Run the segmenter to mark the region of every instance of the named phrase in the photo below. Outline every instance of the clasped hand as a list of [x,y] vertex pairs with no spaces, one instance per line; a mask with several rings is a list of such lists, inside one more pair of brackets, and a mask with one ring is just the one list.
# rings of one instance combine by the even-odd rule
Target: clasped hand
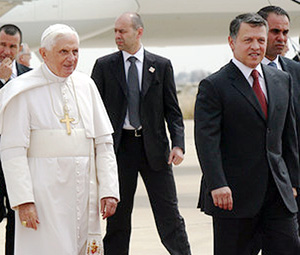
[[1,62],[0,67],[0,79],[4,79],[6,83],[10,78],[12,73],[12,60],[10,58],[6,58]]

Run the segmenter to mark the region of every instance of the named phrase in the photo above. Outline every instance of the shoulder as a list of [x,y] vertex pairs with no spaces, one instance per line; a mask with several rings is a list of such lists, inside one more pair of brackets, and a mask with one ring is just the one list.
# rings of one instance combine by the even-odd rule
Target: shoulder
[[161,63],[166,63],[164,64],[171,63],[171,62],[168,58],[152,53],[146,50],[145,49],[144,54],[145,58],[147,59]]
[[268,66],[269,65],[262,64],[262,69],[264,73],[264,74],[267,78],[270,77],[276,76],[276,79],[287,79],[289,78],[289,74],[285,71],[280,70],[276,68]]
[[300,62],[295,61],[287,58],[285,57],[280,57],[279,62],[280,60],[281,65],[283,70],[287,72],[293,77],[297,79],[299,79],[300,77]]
[[122,58],[122,54],[121,51],[117,51],[117,52],[112,53],[101,57],[96,60],[97,65],[98,64],[102,64],[110,62],[116,60],[120,58]]
[[22,74],[31,70],[33,69],[31,68],[30,68],[21,64],[20,64],[16,62],[17,69],[20,74]]
[[228,90],[228,86],[227,85],[231,82],[229,76],[230,75],[235,77],[231,79],[235,79],[236,77],[233,72],[232,67],[228,64],[224,66],[219,70],[213,73],[202,80],[201,81],[198,88],[198,95],[199,97],[203,96],[207,96],[212,98],[216,98],[216,95],[220,95],[224,93]]
[[291,66],[299,69],[300,67],[300,62],[298,62],[294,60],[284,57],[280,57],[280,61],[279,59],[280,62],[288,65],[289,66]]
[[222,67],[217,71],[211,74],[204,79],[203,80],[203,81],[207,81],[214,84],[222,84],[231,76],[235,78],[238,74],[239,70],[238,69],[232,62],[229,63]]
[[94,82],[92,78],[88,75],[87,74],[80,71],[74,71],[71,76],[74,80],[74,82],[79,81],[85,86],[84,84],[88,83],[90,84],[94,84]]

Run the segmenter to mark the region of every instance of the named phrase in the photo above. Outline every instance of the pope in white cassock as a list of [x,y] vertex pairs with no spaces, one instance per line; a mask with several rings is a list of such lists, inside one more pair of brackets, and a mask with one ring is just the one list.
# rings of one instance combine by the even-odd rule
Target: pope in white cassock
[[99,94],[94,83],[87,75],[74,71],[77,65],[79,41],[78,34],[71,28],[65,25],[56,24],[46,29],[42,36],[40,52],[44,62],[40,67],[11,81],[0,92],[0,122],[1,144],[1,158],[11,205],[14,210],[19,214],[19,220],[16,216],[16,234],[15,255],[61,255],[102,254],[100,226],[100,213],[104,219],[114,214],[119,198],[119,191],[117,169],[113,145],[112,135],[113,130]]

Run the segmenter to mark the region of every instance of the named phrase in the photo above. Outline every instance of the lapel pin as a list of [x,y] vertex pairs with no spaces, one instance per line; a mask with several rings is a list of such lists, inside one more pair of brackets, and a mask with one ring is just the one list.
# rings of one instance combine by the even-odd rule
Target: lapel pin
[[154,74],[155,68],[151,66],[149,69],[149,70],[152,74],[153,72]]

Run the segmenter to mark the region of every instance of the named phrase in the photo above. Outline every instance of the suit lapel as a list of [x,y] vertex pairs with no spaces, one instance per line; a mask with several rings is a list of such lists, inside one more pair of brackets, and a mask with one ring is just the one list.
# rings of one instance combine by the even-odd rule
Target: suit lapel
[[21,66],[16,62],[17,76],[21,75],[23,73],[22,66]]
[[16,61],[17,76],[18,76],[26,72],[27,70],[27,68],[26,67],[22,65],[17,62]]
[[142,81],[142,96],[144,97],[146,94],[152,82],[154,76],[155,70],[155,58],[150,53],[145,50],[144,53],[144,57]]
[[276,85],[277,81],[275,74],[272,72],[270,72],[270,69],[264,67],[266,66],[262,65],[262,69],[264,74],[265,81],[268,95],[268,114],[269,118],[274,114],[275,106],[277,98],[278,89]]
[[262,110],[259,102],[256,97],[254,92],[246,79],[240,70],[231,62],[230,61],[228,68],[230,69],[229,72],[229,78],[232,82],[231,83],[247,100],[255,109],[258,113],[263,119],[264,120],[266,120],[265,116]]
[[116,78],[125,95],[126,97],[127,95],[127,91],[128,91],[127,87],[127,83],[126,81],[124,64],[123,55],[121,51],[120,51],[115,54],[115,58],[111,61],[110,67]]
[[284,60],[284,59],[279,56],[279,62],[284,72],[285,71],[289,71],[289,68],[287,64]]
[[[145,50],[144,53],[143,73],[142,78],[142,96],[145,96],[152,82],[154,76],[155,70],[155,59],[150,53]],[[124,63],[123,56],[121,51],[120,51],[116,53],[115,57],[111,63],[110,69],[111,68],[112,69],[115,76],[125,95],[126,96],[128,95],[127,80],[126,82]],[[119,66],[120,68],[115,68]]]

